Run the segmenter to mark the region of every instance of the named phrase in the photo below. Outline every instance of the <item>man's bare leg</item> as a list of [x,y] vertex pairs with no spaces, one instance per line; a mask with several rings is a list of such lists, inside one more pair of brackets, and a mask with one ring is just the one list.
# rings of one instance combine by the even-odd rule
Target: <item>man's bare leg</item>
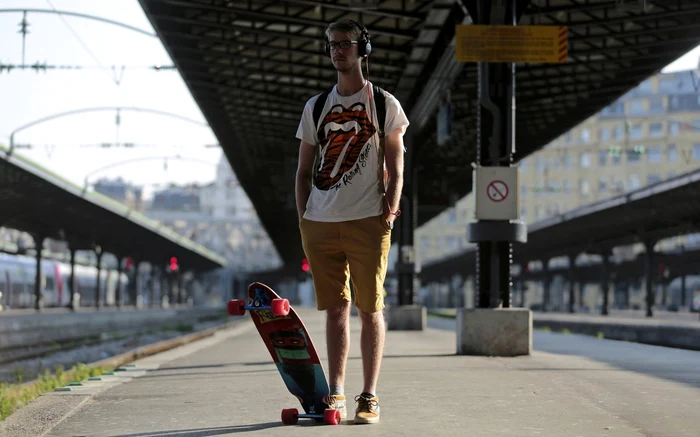
[[362,324],[361,337],[361,349],[363,365],[364,385],[363,392],[377,395],[376,389],[379,376],[382,358],[385,339],[385,323],[383,311],[378,311],[374,313],[367,313],[358,309]]
[[350,325],[349,320],[350,306],[350,302],[345,302],[339,306],[327,310],[327,324],[326,328],[327,346],[329,365],[329,385],[332,392],[335,387],[344,387],[346,364],[349,352],[350,336]]

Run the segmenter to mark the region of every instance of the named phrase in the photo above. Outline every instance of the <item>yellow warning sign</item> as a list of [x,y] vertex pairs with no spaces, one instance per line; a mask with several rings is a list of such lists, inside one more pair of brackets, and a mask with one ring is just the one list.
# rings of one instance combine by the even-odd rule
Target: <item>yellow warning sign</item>
[[566,63],[568,50],[567,26],[516,26],[494,25],[458,25],[456,29],[456,59],[461,62],[498,62],[521,63]]

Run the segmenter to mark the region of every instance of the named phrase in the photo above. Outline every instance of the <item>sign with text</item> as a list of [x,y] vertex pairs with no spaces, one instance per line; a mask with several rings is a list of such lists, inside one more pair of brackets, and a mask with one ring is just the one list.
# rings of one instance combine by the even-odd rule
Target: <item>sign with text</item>
[[566,26],[517,26],[495,25],[457,25],[456,30],[456,59],[461,62],[483,62],[532,63],[566,63],[568,54],[568,32]]

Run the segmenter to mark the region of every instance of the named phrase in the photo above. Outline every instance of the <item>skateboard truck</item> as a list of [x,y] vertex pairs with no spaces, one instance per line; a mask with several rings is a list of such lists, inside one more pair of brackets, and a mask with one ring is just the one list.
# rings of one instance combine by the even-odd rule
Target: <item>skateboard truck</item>
[[300,414],[296,408],[282,409],[281,417],[283,424],[296,424],[299,418],[308,418],[315,419],[319,421],[322,420],[325,424],[335,425],[339,424],[341,420],[340,410],[334,409],[327,409],[323,411],[323,414],[312,413],[306,414]]
[[228,314],[232,316],[239,315],[244,315],[246,310],[252,311],[271,310],[274,316],[286,316],[290,310],[290,305],[288,299],[272,299],[270,302],[263,289],[256,289],[254,298],[247,306],[243,300],[235,299],[231,299],[228,303],[227,308]]

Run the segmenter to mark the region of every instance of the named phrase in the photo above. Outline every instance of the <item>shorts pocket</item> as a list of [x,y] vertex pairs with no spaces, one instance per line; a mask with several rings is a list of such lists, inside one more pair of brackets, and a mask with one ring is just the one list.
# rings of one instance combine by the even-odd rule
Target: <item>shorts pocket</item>
[[379,219],[385,231],[391,231],[391,225],[385,218],[383,214],[380,214]]

